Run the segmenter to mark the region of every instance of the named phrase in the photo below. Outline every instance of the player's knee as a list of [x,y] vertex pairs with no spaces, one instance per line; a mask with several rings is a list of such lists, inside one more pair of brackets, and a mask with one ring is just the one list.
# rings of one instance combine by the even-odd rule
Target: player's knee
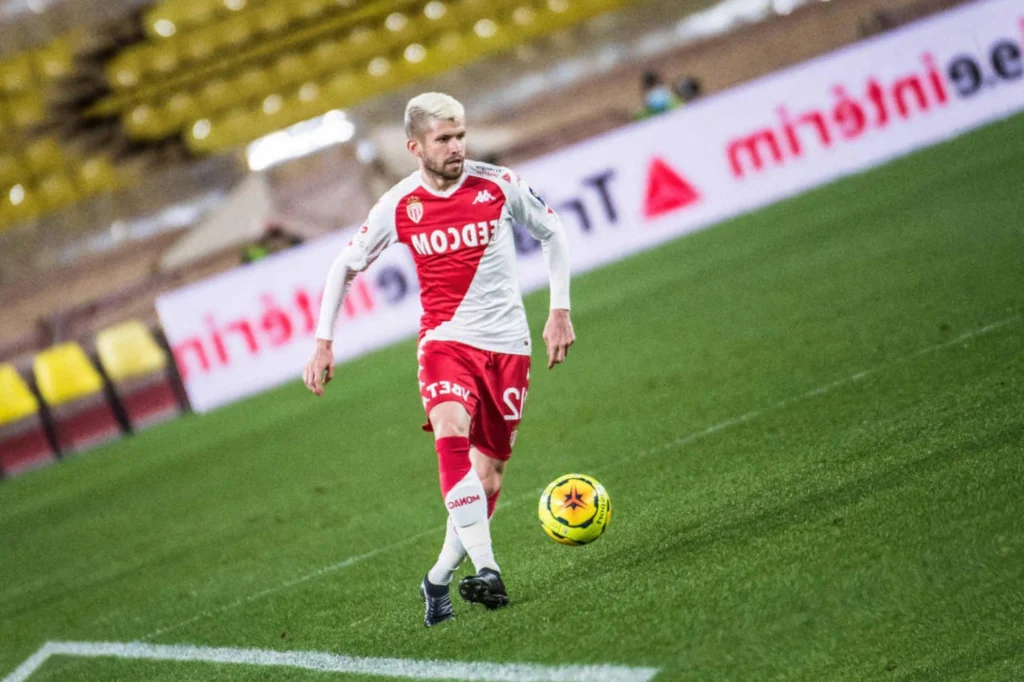
[[429,419],[436,438],[455,437],[468,437],[471,419],[464,406],[459,403],[448,402],[435,406],[430,412]]
[[500,491],[502,479],[501,474],[493,471],[481,476],[481,480],[486,496],[489,497]]

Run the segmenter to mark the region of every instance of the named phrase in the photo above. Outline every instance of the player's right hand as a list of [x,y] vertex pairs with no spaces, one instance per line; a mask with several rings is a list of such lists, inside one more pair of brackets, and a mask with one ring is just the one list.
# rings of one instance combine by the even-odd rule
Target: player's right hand
[[334,377],[334,357],[331,340],[317,339],[317,345],[313,356],[307,364],[303,373],[303,379],[306,386],[311,392],[318,396],[324,396],[324,387]]

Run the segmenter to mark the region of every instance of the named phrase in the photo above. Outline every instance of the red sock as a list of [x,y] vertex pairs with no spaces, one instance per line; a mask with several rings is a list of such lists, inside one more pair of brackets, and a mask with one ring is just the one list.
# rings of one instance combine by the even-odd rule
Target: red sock
[[500,488],[491,495],[487,497],[488,519],[489,519],[493,516],[496,506],[497,501],[500,494]]
[[469,456],[470,443],[468,438],[455,436],[436,439],[435,443],[438,457],[440,484],[443,497],[447,496],[448,492],[460,481],[464,478],[471,468],[471,464]]

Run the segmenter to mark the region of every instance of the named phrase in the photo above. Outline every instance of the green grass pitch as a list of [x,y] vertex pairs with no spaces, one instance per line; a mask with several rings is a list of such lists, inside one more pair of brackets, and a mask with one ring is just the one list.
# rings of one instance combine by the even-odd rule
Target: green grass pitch
[[[492,532],[514,604],[496,614],[456,603],[458,620],[432,630],[424,629],[417,585],[439,550],[444,520],[432,443],[422,431],[411,340],[341,367],[323,400],[294,384],[201,418],[184,419],[0,486],[0,676],[6,675],[48,640],[174,643],[408,658],[551,664],[598,662],[661,667],[657,680],[1024,680],[1024,116],[1016,118],[575,279],[573,315],[579,337],[567,364],[547,373],[541,361],[546,292],[527,299],[538,351],[525,418]],[[598,477],[612,495],[615,513],[607,535],[586,548],[564,548],[545,537],[536,518],[537,494],[552,478],[575,469]],[[375,680],[278,668],[54,657],[29,680]]]

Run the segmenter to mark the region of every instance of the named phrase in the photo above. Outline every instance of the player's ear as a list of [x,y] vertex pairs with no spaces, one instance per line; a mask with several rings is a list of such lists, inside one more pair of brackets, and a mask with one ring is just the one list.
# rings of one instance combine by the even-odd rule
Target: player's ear
[[420,146],[419,141],[414,138],[408,138],[407,141],[407,148],[410,153],[418,158],[420,157],[419,148]]

